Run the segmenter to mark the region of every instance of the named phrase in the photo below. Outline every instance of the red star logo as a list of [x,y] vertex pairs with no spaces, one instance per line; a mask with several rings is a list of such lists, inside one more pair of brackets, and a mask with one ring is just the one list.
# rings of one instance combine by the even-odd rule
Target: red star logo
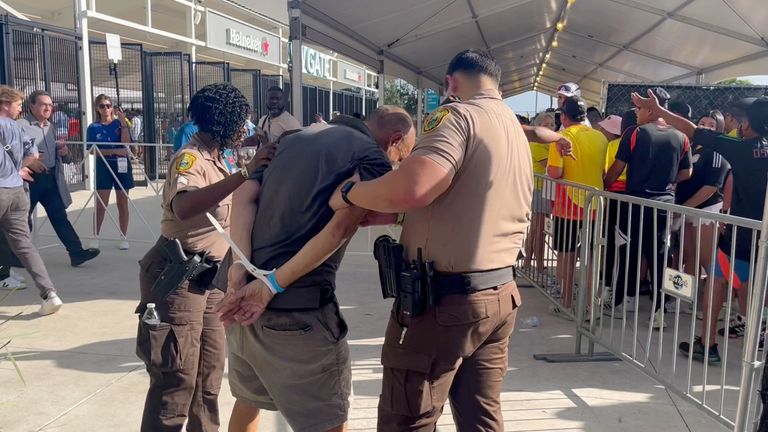
[[263,55],[265,56],[269,55],[269,44],[267,40],[267,38],[263,38],[262,41],[261,50]]

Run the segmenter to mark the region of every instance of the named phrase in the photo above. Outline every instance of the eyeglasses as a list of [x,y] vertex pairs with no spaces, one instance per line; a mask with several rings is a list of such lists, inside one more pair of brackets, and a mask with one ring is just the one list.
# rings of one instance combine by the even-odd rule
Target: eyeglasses
[[108,109],[112,108],[112,105],[110,104],[99,104],[98,107],[100,109]]

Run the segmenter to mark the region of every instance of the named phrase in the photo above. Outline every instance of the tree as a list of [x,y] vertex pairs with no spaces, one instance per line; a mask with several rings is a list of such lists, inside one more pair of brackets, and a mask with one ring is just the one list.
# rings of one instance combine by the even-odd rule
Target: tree
[[750,80],[735,78],[731,78],[733,79],[727,79],[719,82],[716,84],[722,85],[743,86],[750,86],[754,85]]
[[405,109],[412,117],[416,117],[417,105],[416,88],[405,81],[400,79],[393,80],[386,80],[384,87],[384,104],[399,106]]

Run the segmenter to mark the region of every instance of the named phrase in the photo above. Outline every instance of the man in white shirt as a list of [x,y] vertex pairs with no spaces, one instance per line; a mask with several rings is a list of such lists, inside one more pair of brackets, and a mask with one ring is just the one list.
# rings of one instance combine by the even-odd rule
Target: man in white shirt
[[276,142],[280,135],[287,131],[302,128],[301,124],[298,120],[285,110],[285,96],[283,90],[277,86],[273,86],[267,90],[267,106],[268,114],[261,117],[257,124],[257,133],[261,138],[262,144]]

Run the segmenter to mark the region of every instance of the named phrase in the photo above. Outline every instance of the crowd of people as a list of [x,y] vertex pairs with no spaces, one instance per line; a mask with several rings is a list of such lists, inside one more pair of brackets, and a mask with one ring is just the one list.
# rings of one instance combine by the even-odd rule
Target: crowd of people
[[[285,108],[285,94],[278,86],[267,90],[267,114],[251,124],[251,106],[241,92],[227,83],[207,85],[194,94],[163,187],[160,237],[139,262],[136,353],[146,366],[150,380],[140,427],[147,431],[214,431],[220,428],[218,397],[228,357],[230,387],[236,400],[229,422],[229,431],[256,431],[261,410],[279,410],[295,431],[344,431],[348,416],[352,374],[345,322],[336,294],[336,277],[347,243],[360,226],[401,224],[396,265],[378,255],[381,275],[397,268],[396,295],[382,347],[383,384],[378,407],[378,430],[433,430],[449,399],[458,430],[503,430],[500,392],[508,366],[508,348],[521,298],[515,280],[518,253],[527,250],[524,266],[544,272],[546,219],[553,218],[557,271],[549,284],[563,299],[551,312],[569,317],[581,227],[595,219],[584,194],[568,184],[755,219],[761,218],[766,189],[768,166],[768,98],[743,100],[721,113],[713,110],[693,125],[683,103],[673,104],[662,87],[644,95],[632,94],[635,110],[605,116],[585,103],[575,82],[559,86],[557,112],[543,112],[527,126],[503,103],[499,89],[501,68],[487,52],[466,49],[452,59],[445,74],[449,99],[426,117],[418,135],[411,117],[402,107],[382,105],[364,118],[334,114],[328,123],[319,112],[313,125],[304,128]],[[43,91],[28,96],[29,116],[19,121],[24,94],[0,85],[0,138],[6,150],[0,156],[0,223],[7,243],[0,243],[0,270],[10,268],[14,252],[41,292],[41,315],[54,314],[63,304],[30,237],[30,208],[41,202],[76,267],[99,255],[98,245],[84,249],[66,216],[68,200],[59,177],[68,152],[50,121],[52,101]],[[664,327],[661,287],[667,215],[651,206],[629,206],[619,200],[606,208],[610,227],[607,247],[615,295],[605,299],[604,311],[635,310],[642,273],[649,273],[656,300],[650,322],[655,329]],[[121,236],[127,237],[134,122],[106,96],[96,97],[94,123],[87,127],[88,149],[96,154],[96,230],[98,235],[112,190],[116,191]],[[715,279],[713,304],[704,303],[703,339],[681,343],[680,350],[697,358],[718,359],[715,329],[706,318],[717,315],[730,277],[735,288],[748,287],[751,239],[725,230],[714,263],[707,259],[716,251],[681,245],[685,271],[698,275],[698,266]],[[682,232],[700,231],[710,244],[719,231],[711,220],[687,220]],[[16,274],[1,278],[6,287],[23,285]],[[742,316],[723,332],[737,335]],[[233,247],[217,231],[216,224],[231,236]],[[635,222],[642,218],[656,229],[643,229]],[[645,260],[645,271],[631,264]]]
[[[588,213],[585,200],[588,190],[599,190],[716,213],[726,213],[750,219],[761,219],[766,187],[764,180],[768,171],[768,97],[735,100],[727,107],[714,107],[697,119],[692,119],[692,108],[682,100],[673,100],[665,89],[656,86],[646,95],[632,94],[634,109],[623,113],[610,113],[606,116],[595,108],[586,106],[576,83],[566,83],[558,88],[558,119],[550,112],[541,112],[532,122],[555,129],[561,123],[561,133],[573,143],[574,158],[562,157],[552,145],[530,142],[533,170],[539,174],[535,183],[532,224],[526,244],[524,266],[544,275],[546,234],[543,226],[550,215],[554,224],[552,246],[557,258],[556,276],[545,279],[549,294],[560,298],[560,304],[550,308],[553,314],[569,320],[576,314],[572,305],[576,256],[583,224],[595,222],[596,210],[594,203]],[[640,294],[648,294],[655,302],[649,322],[653,329],[666,327],[661,291],[665,266],[670,266],[711,282],[699,284],[702,308],[701,334],[694,341],[680,343],[679,350],[699,360],[720,363],[717,334],[738,337],[744,334],[750,270],[755,267],[751,230],[734,228],[732,224],[721,226],[713,219],[672,214],[673,225],[667,229],[668,211],[648,203],[640,206],[609,195],[605,211],[606,228],[605,267],[601,266],[606,288],[599,296],[603,314],[617,318],[637,310]],[[740,310],[726,327],[717,331],[717,319],[730,281],[734,287]],[[575,187],[562,182],[552,185],[545,176],[585,186]],[[667,238],[671,232],[673,243],[667,251]]]

